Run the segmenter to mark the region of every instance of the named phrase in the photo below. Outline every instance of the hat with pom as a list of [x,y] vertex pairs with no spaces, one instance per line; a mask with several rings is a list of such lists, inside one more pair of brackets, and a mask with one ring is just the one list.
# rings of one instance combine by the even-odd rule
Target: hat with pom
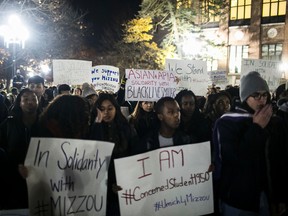
[[255,71],[251,71],[246,75],[243,76],[240,81],[240,96],[241,102],[243,102],[251,95],[256,92],[260,91],[264,91],[269,92],[269,88],[267,82],[263,79],[259,73]]
[[86,98],[92,95],[97,95],[97,94],[94,88],[87,83],[83,83],[82,88],[82,96]]

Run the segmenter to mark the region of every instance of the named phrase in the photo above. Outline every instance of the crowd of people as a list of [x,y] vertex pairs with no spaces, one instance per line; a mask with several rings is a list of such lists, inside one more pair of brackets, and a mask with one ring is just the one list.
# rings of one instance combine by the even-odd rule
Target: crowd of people
[[[213,173],[214,213],[210,215],[235,216],[255,216],[284,215],[288,210],[288,90],[285,84],[280,85],[272,95],[266,81],[256,72],[251,72],[241,78],[240,88],[230,86],[223,90],[214,88],[209,90],[209,94],[205,97],[196,96],[193,91],[185,89],[180,91],[175,98],[169,97],[163,97],[156,102],[146,101],[139,101],[135,103],[124,100],[125,84],[121,84],[119,91],[115,93],[96,91],[89,83],[84,83],[81,87],[73,88],[67,84],[63,84],[56,87],[45,87],[44,79],[37,75],[28,79],[28,84],[15,93],[13,101],[2,91],[0,95],[0,169],[1,173],[0,182],[0,209],[19,209],[28,208],[28,196],[26,182],[18,168],[24,163],[31,137],[48,137],[86,139],[113,142],[114,146],[108,171],[107,198],[107,215],[120,215],[117,191],[122,189],[117,184],[113,160],[116,159],[165,147],[210,141],[212,161],[209,170]],[[121,110],[123,106],[128,107],[129,115],[125,116]]]

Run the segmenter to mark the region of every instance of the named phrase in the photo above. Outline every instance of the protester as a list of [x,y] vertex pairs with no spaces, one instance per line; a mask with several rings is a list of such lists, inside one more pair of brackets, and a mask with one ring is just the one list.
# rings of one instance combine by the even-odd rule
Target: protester
[[119,205],[118,201],[118,197],[116,191],[117,188],[115,171],[114,160],[115,159],[131,155],[131,145],[137,145],[138,141],[135,130],[129,125],[128,121],[122,113],[120,107],[113,94],[105,93],[101,93],[96,103],[96,107],[100,110],[98,117],[98,122],[94,122],[92,126],[90,135],[90,139],[95,140],[106,141],[111,142],[115,144],[112,154],[108,171],[107,206],[107,211],[106,215],[120,215]]
[[76,87],[75,89],[74,87],[73,94],[73,95],[77,95],[81,96],[82,94],[82,89],[80,87]]
[[277,205],[279,212],[283,210],[285,201],[287,201],[287,169],[287,155],[285,151],[285,131],[282,123],[278,118],[273,116],[268,85],[258,72],[253,71],[249,73],[241,78],[240,90],[241,106],[237,108],[235,112],[225,114],[216,122],[213,135],[213,141],[215,145],[215,178],[218,178],[220,184],[219,191],[221,202],[221,211],[223,216],[240,215],[271,215],[271,204]]
[[6,119],[8,115],[8,109],[5,103],[5,96],[1,94],[0,95],[0,123]]
[[181,111],[181,117],[180,128],[186,133],[195,139],[196,138],[198,143],[199,142],[208,141],[210,138],[210,130],[208,122],[204,117],[204,116],[200,111],[197,104],[197,100],[195,95],[191,90],[183,89],[185,90],[181,90],[176,96],[175,99],[178,103],[180,107]]
[[41,131],[40,136],[45,137],[70,138],[84,139],[87,138],[89,131],[89,122],[90,118],[89,105],[87,101],[83,98],[79,96],[73,95],[60,95],[55,98],[51,102],[41,115],[40,117]]
[[37,75],[30,77],[28,80],[28,88],[32,90],[37,95],[38,101],[39,102],[38,109],[39,113],[43,112],[43,111],[47,106],[49,102],[45,100],[44,96],[43,96],[45,92],[44,80],[45,79],[38,75]]
[[25,82],[24,78],[21,74],[20,69],[17,69],[16,74],[13,78],[13,87],[17,88],[19,90],[19,92],[24,85],[25,87]]
[[230,95],[225,91],[221,91],[221,92],[213,94],[210,94],[207,99],[206,104],[205,104],[203,113],[205,117],[209,122],[209,123],[211,130],[211,137],[212,135],[212,129],[213,131],[214,124],[218,118],[219,118],[225,113],[229,111],[230,111],[232,101]]
[[62,85],[59,85],[57,89],[58,95],[64,94],[67,95],[71,94],[71,87],[69,85],[65,84],[60,84]]
[[135,128],[138,135],[139,139],[144,138],[147,133],[149,133],[149,131],[154,130],[157,128],[157,122],[158,124],[157,116],[154,110],[154,102],[148,101],[138,101],[136,105],[133,112],[129,117],[129,123]]
[[16,100],[17,96],[19,92],[17,88],[13,87],[11,90],[11,93],[8,94],[7,97],[9,101],[10,105],[8,108],[10,110],[13,106]]
[[157,101],[155,107],[155,111],[157,115],[157,119],[159,122],[155,125],[158,125],[157,129],[152,131],[144,138],[146,139],[141,140],[141,145],[135,146],[134,153],[142,153],[148,151],[153,150],[164,147],[180,145],[194,143],[197,141],[187,134],[179,127],[180,123],[180,118],[181,114],[180,112],[180,108],[176,100],[170,97],[163,97]]
[[[4,209],[11,209],[28,208],[28,203],[27,188],[25,180],[20,175],[18,171],[18,165],[24,163],[25,157],[29,146],[30,138],[38,135],[38,115],[37,111],[38,105],[38,100],[36,94],[28,88],[21,90],[17,98],[9,116],[0,126],[0,148],[6,152],[2,154],[2,160],[6,161],[5,167],[1,167],[1,173],[6,173],[0,178],[5,182],[1,185],[1,191],[2,203],[0,206]],[[5,172],[2,172],[4,168]]]

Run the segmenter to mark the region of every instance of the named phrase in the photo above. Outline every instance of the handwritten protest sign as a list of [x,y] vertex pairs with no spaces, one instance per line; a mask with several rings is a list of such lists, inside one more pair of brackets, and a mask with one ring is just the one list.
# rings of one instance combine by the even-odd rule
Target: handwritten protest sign
[[97,90],[104,90],[114,92],[114,93],[118,91],[119,87],[119,78],[120,80],[119,68],[113,66],[105,65],[99,65],[93,67],[91,73],[91,81],[96,91]]
[[225,88],[228,84],[227,74],[226,71],[216,70],[214,71],[208,71],[208,74],[213,84],[215,84],[217,86],[221,87],[221,89],[225,89]]
[[90,216],[105,215],[106,211],[106,204],[107,188],[106,184],[107,178],[107,169],[109,164],[109,160],[114,144],[105,142],[71,139],[41,138],[32,138],[29,147],[24,166],[28,167],[29,174],[27,180],[29,199],[30,216],[71,215],[85,215]]
[[53,81],[55,85],[60,84],[77,85],[81,85],[85,82],[91,83],[90,75],[92,66],[92,61],[75,60],[71,60],[60,59],[56,60],[53,60]]
[[126,69],[125,73],[127,78],[125,90],[125,101],[156,101],[161,98],[166,96],[175,97],[176,95],[176,80],[175,73],[170,71],[151,70],[137,69]]
[[177,86],[177,92],[183,89],[186,89],[191,90],[197,95],[206,95],[207,91],[207,87],[212,84],[212,83],[207,72],[207,63],[203,61],[197,60],[184,60],[170,59],[166,59],[165,66],[165,70],[172,71],[176,72],[176,76],[180,79],[180,81]]
[[172,216],[179,215],[183,216],[187,215],[192,216],[208,214],[213,212],[212,174],[207,172],[210,162],[210,145],[208,141],[203,143],[163,148],[134,156],[120,159],[114,160],[116,170],[117,184],[124,188],[118,194],[119,196],[121,215],[130,216],[139,215],[146,216],[155,215]]
[[268,85],[271,90],[275,90],[279,85],[280,80],[283,72],[280,71],[280,66],[281,62],[280,61],[276,61],[257,59],[242,59],[241,73],[241,77],[251,71],[257,71],[262,77],[262,78],[266,80]]

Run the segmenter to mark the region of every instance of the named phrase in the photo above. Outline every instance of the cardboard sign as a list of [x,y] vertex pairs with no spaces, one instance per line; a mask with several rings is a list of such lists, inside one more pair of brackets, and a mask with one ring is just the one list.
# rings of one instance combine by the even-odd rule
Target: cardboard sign
[[177,92],[182,91],[180,90],[185,89],[191,90],[193,91],[195,95],[203,96],[206,95],[207,91],[207,87],[212,84],[212,83],[209,76],[207,72],[207,63],[203,61],[197,60],[184,60],[170,59],[166,59],[165,66],[165,70],[170,71],[174,71],[176,76],[180,79],[180,81],[177,85]]
[[107,172],[110,157],[114,144],[112,143],[96,141],[71,139],[43,138],[32,138],[30,144],[24,165],[28,168],[29,174],[27,180],[29,199],[30,216],[71,215],[85,215],[90,216],[105,215],[106,211],[107,181]]
[[126,77],[127,79],[125,89],[125,101],[156,101],[165,96],[169,96],[174,98],[176,95],[176,80],[175,73],[170,71],[151,70],[137,69],[126,69]]
[[256,71],[260,74],[262,78],[266,80],[270,90],[275,90],[279,85],[283,72],[280,71],[280,66],[281,62],[280,61],[276,61],[257,59],[242,59],[241,73],[241,77],[252,71]]
[[81,85],[85,82],[91,83],[91,79],[90,75],[92,66],[92,61],[75,60],[71,60],[59,59],[57,60],[53,60],[53,81],[54,85],[62,84],[75,85]]
[[134,156],[120,159],[114,160],[116,170],[117,184],[124,189],[118,192],[120,204],[121,215],[130,216],[139,215],[146,216],[155,215],[172,216],[179,215],[183,216],[187,215],[192,216],[208,214],[213,212],[212,173],[207,172],[209,166],[211,162],[210,153],[210,145],[209,142],[179,146],[163,148]]
[[119,83],[120,77],[119,68],[113,66],[105,65],[99,65],[93,67],[91,73],[91,82],[94,87],[95,90],[102,90],[114,92],[114,93],[118,91],[119,87]]

